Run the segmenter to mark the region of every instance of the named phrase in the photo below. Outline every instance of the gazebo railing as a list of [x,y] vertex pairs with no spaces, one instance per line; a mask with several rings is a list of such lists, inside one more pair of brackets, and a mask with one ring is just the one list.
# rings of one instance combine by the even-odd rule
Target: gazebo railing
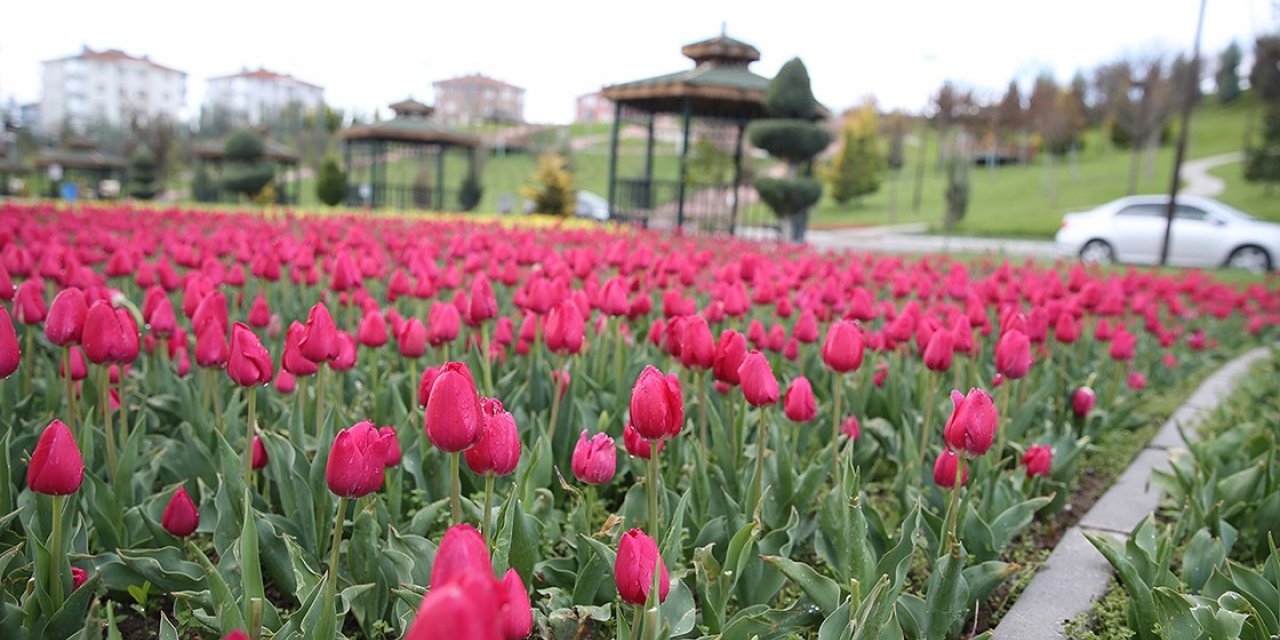
[[675,229],[680,226],[685,233],[742,235],[756,239],[780,238],[780,228],[776,219],[766,206],[758,200],[754,187],[742,183],[735,189],[733,183],[692,183],[684,186],[684,207],[680,206],[680,180],[663,179],[619,178],[615,184],[614,219],[652,229]]
[[[458,189],[445,189],[442,195],[432,186],[394,185],[372,185],[367,183],[347,185],[346,202],[348,206],[386,208],[405,210],[428,210],[461,211]],[[439,199],[443,194],[443,206]]]

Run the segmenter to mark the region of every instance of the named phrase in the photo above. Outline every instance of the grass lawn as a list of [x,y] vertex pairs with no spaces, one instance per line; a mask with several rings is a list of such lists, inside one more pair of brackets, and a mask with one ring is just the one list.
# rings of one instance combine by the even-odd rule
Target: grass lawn
[[1273,188],[1270,194],[1263,184],[1246,182],[1243,176],[1243,162],[1236,162],[1217,167],[1208,173],[1224,180],[1226,186],[1223,194],[1219,199],[1256,217],[1274,221],[1280,221],[1280,189]]
[[[1128,151],[1109,148],[1097,130],[1086,135],[1085,147],[1074,162],[1054,160],[1048,167],[1044,155],[1028,166],[970,169],[971,197],[967,216],[955,229],[960,234],[1041,237],[1053,236],[1065,212],[1084,210],[1127,194],[1131,156]],[[818,226],[884,224],[898,222],[924,222],[937,229],[943,221],[945,176],[936,169],[936,135],[926,139],[926,158],[920,210],[914,213],[911,208],[918,148],[908,145],[908,162],[899,179],[896,216],[890,212],[892,185],[887,179],[880,191],[864,199],[860,206],[842,208],[828,198],[820,203],[814,222]],[[1248,98],[1226,108],[1216,105],[1209,96],[1193,116],[1188,146],[1188,158],[1193,159],[1241,149],[1246,125],[1252,106]],[[1140,159],[1138,193],[1167,192],[1172,168],[1173,144],[1157,151],[1152,163],[1145,158]],[[1238,205],[1261,217],[1280,219],[1280,206],[1273,202],[1257,206]],[[1235,190],[1242,183],[1229,181],[1225,200],[1234,204]]]

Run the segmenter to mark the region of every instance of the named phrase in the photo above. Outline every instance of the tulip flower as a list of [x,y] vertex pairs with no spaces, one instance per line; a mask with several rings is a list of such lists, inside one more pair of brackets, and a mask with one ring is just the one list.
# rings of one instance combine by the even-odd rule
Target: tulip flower
[[252,442],[251,465],[251,469],[255,471],[263,468],[269,463],[269,457],[260,437],[255,435]]
[[20,324],[29,325],[35,325],[45,321],[47,311],[43,295],[43,283],[34,278],[25,281],[19,286],[14,298],[14,317]]
[[[935,483],[940,487],[945,488],[953,488],[955,484],[958,465],[960,461],[960,457],[955,452],[948,450],[944,450],[940,455],[935,463],[934,468],[933,475]],[[967,484],[968,473],[966,468],[963,472],[960,479],[961,486]]]
[[552,307],[547,317],[545,325],[545,337],[547,348],[555,353],[566,354],[575,354],[580,352],[583,342],[585,327],[585,322],[581,311],[576,304],[567,300]]
[[492,579],[491,561],[487,545],[478,531],[469,524],[455,524],[447,530],[436,551],[430,578],[430,587],[434,590],[466,576],[480,575]]
[[247,317],[248,324],[256,328],[264,328],[268,326],[271,316],[271,311],[263,294],[259,291],[250,307]]
[[677,436],[683,426],[684,409],[680,383],[674,374],[663,374],[652,366],[646,366],[637,379],[633,388],[630,400],[630,422],[639,434],[650,440],[660,440]]
[[329,363],[330,368],[336,371],[347,371],[352,369],[356,366],[358,350],[355,339],[349,334],[341,330],[337,330],[337,342],[339,346],[338,353]]
[[846,321],[839,321],[834,323],[829,327],[822,351],[822,358],[827,367],[838,373],[845,373],[856,371],[862,364],[865,349],[862,334],[856,324]]
[[1136,352],[1136,348],[1137,338],[1122,327],[1113,335],[1111,342],[1109,352],[1112,359],[1118,361],[1130,361],[1134,359]]
[[397,347],[402,357],[409,358],[417,358],[425,354],[428,337],[427,330],[415,316],[405,320],[397,334]]
[[695,315],[685,318],[679,356],[681,363],[687,368],[691,369],[706,370],[713,367],[716,351],[716,345],[707,321],[704,317]]
[[461,452],[475,444],[481,434],[482,417],[479,397],[469,370],[464,363],[450,362],[442,366],[433,380],[425,401],[425,424],[427,437],[436,448],[449,453]]
[[990,395],[981,389],[971,389],[967,395],[963,395],[958,391],[952,391],[954,409],[944,428],[944,435],[948,446],[953,450],[971,457],[981,456],[992,446],[998,422],[998,413]]
[[793,330],[793,337],[800,342],[807,344],[816,342],[819,334],[818,323],[816,316],[811,308],[806,307],[801,313]]
[[55,419],[44,430],[38,440],[27,469],[27,486],[34,492],[52,496],[52,521],[48,545],[52,565],[47,574],[41,572],[37,577],[51,591],[54,608],[62,606],[64,566],[68,563],[62,551],[63,534],[62,529],[63,503],[65,496],[77,492],[83,480],[84,466],[80,451],[69,429],[60,421]]
[[324,303],[317,302],[309,311],[305,329],[298,340],[298,350],[306,358],[316,363],[324,363],[338,356],[339,348],[336,325]]
[[520,456],[520,443],[517,426],[513,415],[505,410],[501,402],[491,398],[480,398],[480,405],[483,419],[480,437],[473,446],[464,452],[464,457],[469,468],[478,475],[487,476],[503,476],[512,473],[518,464]]
[[460,332],[461,319],[458,309],[453,305],[437,301],[433,305],[428,314],[428,320],[424,338],[433,346],[437,347],[453,341]]
[[415,618],[406,635],[404,640],[504,640],[504,622],[501,612],[500,595],[491,575],[467,573],[446,584],[432,587],[423,599]]
[[578,480],[588,484],[596,485],[608,483],[613,477],[616,469],[617,454],[615,441],[605,433],[598,433],[589,439],[584,428],[575,447],[572,457],[572,471]]
[[1020,379],[1026,376],[1032,363],[1032,359],[1029,338],[1020,331],[1013,329],[1002,335],[997,343],[995,351],[995,363],[997,372],[1008,379]]
[[0,306],[0,378],[7,378],[18,369],[21,359],[21,350],[14,326],[7,310]]
[[1078,340],[1081,334],[1081,328],[1074,315],[1068,311],[1059,315],[1054,328],[1054,338],[1059,342],[1070,344]]
[[498,316],[498,303],[488,279],[481,273],[471,282],[469,306],[467,316],[470,326],[478,326]]
[[305,326],[295,320],[290,325],[285,334],[285,342],[281,356],[281,368],[295,376],[302,377],[313,375],[318,371],[319,365],[314,361],[304,356],[299,346],[306,332]]
[[759,407],[769,406],[778,402],[780,395],[779,386],[768,361],[757,349],[746,354],[738,370],[738,374],[745,398],[752,406]]
[[256,387],[270,382],[274,372],[270,355],[257,337],[247,325],[237,322],[232,325],[229,353],[226,367],[228,375],[237,385],[244,387]]
[[499,583],[499,592],[501,601],[500,616],[504,638],[508,640],[516,640],[527,637],[532,633],[533,625],[532,612],[527,590],[519,574],[513,568],[508,570]]
[[80,342],[88,309],[84,294],[79,288],[68,288],[59,292],[49,308],[44,329],[45,336],[56,346],[65,347]]
[[660,453],[664,444],[664,440],[650,440],[641,435],[630,421],[624,426],[623,436],[624,444],[626,449],[630,455],[646,460],[650,458],[654,445]]
[[856,416],[850,415],[845,418],[841,423],[841,432],[851,440],[856,441],[860,436],[861,429],[859,421]]
[[388,340],[388,331],[386,320],[380,311],[374,310],[364,314],[358,326],[357,333],[357,339],[361,345],[371,348],[377,348],[386,344]]
[[162,516],[161,523],[164,529],[174,536],[181,538],[191,535],[196,529],[199,523],[199,514],[196,506],[184,488],[180,486],[168,502]]
[[945,372],[949,370],[953,361],[955,339],[954,335],[950,330],[940,329],[933,332],[928,341],[923,354],[923,360],[926,367],[930,370],[936,372]]
[[1140,391],[1145,389],[1147,382],[1146,378],[1142,373],[1135,371],[1128,373],[1126,384],[1129,389],[1136,391]]
[[326,481],[331,492],[343,498],[354,499],[377,491],[383,485],[385,462],[392,438],[381,434],[373,423],[367,420],[339,431],[333,442],[326,465]]
[[812,388],[807,378],[800,376],[792,381],[787,390],[784,400],[784,412],[787,418],[795,422],[808,422],[816,418],[817,408]]
[[1082,419],[1087,417],[1094,407],[1096,403],[1096,395],[1092,389],[1088,387],[1080,387],[1073,393],[1072,402],[1072,410],[1075,416]]
[[115,356],[121,349],[125,328],[121,326],[120,319],[108,301],[98,300],[87,310],[81,336],[85,356],[93,363],[101,365],[115,360]]
[[78,567],[72,567],[71,571],[73,587],[73,591],[78,590],[88,579],[88,573],[85,569]]
[[1025,466],[1027,478],[1031,478],[1037,476],[1048,477],[1051,470],[1053,453],[1051,447],[1047,445],[1031,445],[1027,450],[1021,459],[1021,463]]
[[738,372],[747,351],[747,341],[744,335],[732,329],[727,329],[722,332],[716,345],[712,368],[715,379],[726,384],[735,386],[739,384],[740,380]]
[[615,582],[619,595],[624,602],[643,607],[649,598],[654,581],[655,568],[659,572],[658,583],[658,603],[665,602],[670,588],[670,581],[666,566],[659,553],[656,542],[641,529],[632,529],[623,534],[619,542],[614,570]]

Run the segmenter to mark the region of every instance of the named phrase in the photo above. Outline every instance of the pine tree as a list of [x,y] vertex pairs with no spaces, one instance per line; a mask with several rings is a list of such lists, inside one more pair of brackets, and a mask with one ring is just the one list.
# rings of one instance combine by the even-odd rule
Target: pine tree
[[323,203],[329,206],[335,206],[342,202],[345,195],[345,177],[335,158],[329,156],[325,160],[317,177],[316,184],[317,197]]
[[546,154],[539,157],[538,169],[533,178],[538,186],[527,186],[522,189],[522,194],[533,202],[534,213],[568,217],[576,213],[577,199],[573,174],[566,169],[567,159],[563,156],[555,154]]
[[145,145],[139,147],[131,159],[129,182],[129,195],[136,199],[149,200],[155,197],[159,191],[157,184],[157,164],[154,156]]
[[468,171],[460,187],[458,199],[460,210],[468,212],[476,208],[480,202],[483,196],[483,187],[480,182],[479,177],[479,172],[475,161],[469,163]]
[[222,181],[223,187],[229,191],[252,198],[258,195],[274,179],[274,169],[271,164],[265,157],[265,146],[260,136],[248,129],[240,129],[227,138],[224,149],[224,160],[225,164]]
[[1215,77],[1217,88],[1217,96],[1220,104],[1227,105],[1238,99],[1241,93],[1239,76],[1237,71],[1242,59],[1242,53],[1238,44],[1233,40],[1222,53],[1219,59],[1219,68]]
[[881,183],[881,175],[886,165],[886,158],[881,150],[876,121],[876,111],[874,103],[869,103],[846,115],[842,138],[842,148],[833,161],[828,177],[834,199],[842,206],[878,190]]

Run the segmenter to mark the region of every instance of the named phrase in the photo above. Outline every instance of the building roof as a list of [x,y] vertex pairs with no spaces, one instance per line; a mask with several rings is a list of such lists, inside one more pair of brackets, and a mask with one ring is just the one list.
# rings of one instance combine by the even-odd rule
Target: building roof
[[35,164],[40,167],[46,167],[56,163],[66,169],[123,169],[127,164],[123,158],[105,154],[95,149],[69,148],[44,149],[35,156]]
[[523,88],[506,82],[489,77],[479,73],[473,73],[466,75],[460,76],[443,80],[435,81],[432,85],[449,87],[470,85],[509,88],[524,92]]
[[721,116],[750,119],[765,117],[764,96],[769,80],[750,71],[744,66],[726,66],[704,65],[693,69],[605,87],[601,93],[606,98],[646,112],[680,112],[684,98],[690,98],[693,116]]
[[397,115],[389,120],[345,128],[338,131],[338,138],[345,140],[376,140],[449,146],[479,147],[479,140],[473,136],[460,132],[429,119],[432,109],[428,106],[410,99],[390,105]]
[[683,54],[693,60],[698,64],[711,61],[735,63],[745,66],[760,59],[760,51],[752,45],[721,34],[715,37],[686,45],[681,50]]
[[154,62],[146,55],[136,57],[118,49],[106,49],[96,51],[85,45],[80,54],[67,56],[46,61],[51,62],[76,59],[109,62],[139,62],[150,66],[156,69],[180,74],[186,76],[185,72]]
[[[283,163],[298,163],[298,155],[293,149],[271,138],[263,138],[264,155],[267,159]],[[196,157],[208,160],[222,160],[225,154],[225,138],[206,140],[194,143],[192,151]]]
[[285,81],[299,84],[318,89],[323,89],[321,86],[301,80],[291,75],[268,70],[260,66],[255,70],[250,70],[246,68],[239,73],[212,77],[208,80],[214,80],[238,78],[244,78],[268,81]]
[[430,117],[434,112],[434,108],[411,97],[391,104],[388,106],[398,117]]

